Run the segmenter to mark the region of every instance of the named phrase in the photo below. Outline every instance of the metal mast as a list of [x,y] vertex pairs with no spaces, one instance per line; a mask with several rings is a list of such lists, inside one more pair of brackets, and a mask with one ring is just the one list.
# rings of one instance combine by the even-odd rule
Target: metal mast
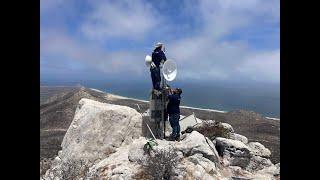
[[166,92],[165,90],[166,84],[165,80],[166,81],[162,72],[163,70],[162,65],[161,69],[161,73],[162,87],[162,101],[161,99],[162,103],[161,102],[162,106],[162,116],[161,120],[163,121],[163,137],[165,140],[165,118],[166,118],[165,116],[166,102],[165,103],[166,99]]

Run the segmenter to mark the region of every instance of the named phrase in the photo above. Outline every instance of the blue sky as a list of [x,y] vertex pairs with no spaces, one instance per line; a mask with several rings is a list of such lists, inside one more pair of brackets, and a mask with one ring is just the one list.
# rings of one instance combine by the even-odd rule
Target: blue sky
[[154,44],[159,41],[165,44],[167,57],[177,62],[178,70],[177,81],[182,80],[216,82],[214,81],[258,83],[279,83],[280,79],[280,0],[158,0],[76,0],[41,0],[40,39],[40,71],[42,80],[48,79],[93,80],[101,79],[150,81],[150,74],[144,63],[144,59],[147,54],[151,54]]

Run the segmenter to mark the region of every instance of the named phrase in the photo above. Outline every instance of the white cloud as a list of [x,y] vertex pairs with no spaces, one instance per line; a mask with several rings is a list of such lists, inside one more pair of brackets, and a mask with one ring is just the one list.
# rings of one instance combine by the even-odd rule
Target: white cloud
[[[184,78],[222,80],[232,80],[241,77],[247,80],[278,81],[280,76],[279,72],[280,66],[279,49],[272,50],[264,52],[256,52],[244,41],[232,41],[222,40],[226,35],[235,32],[240,28],[251,26],[255,24],[257,20],[263,16],[267,19],[272,19],[272,21],[279,21],[279,1],[270,1],[248,0],[238,1],[224,0],[218,1],[204,0],[197,6],[192,7],[199,9],[196,13],[193,9],[192,13],[200,17],[199,21],[202,22],[202,31],[192,36],[169,42],[167,46],[168,54],[175,60],[176,60],[181,72],[179,75]],[[186,11],[192,9],[190,4],[186,7]],[[272,11],[269,7],[273,7]]]
[[256,23],[262,19],[272,21],[279,21],[279,15],[280,9],[279,4],[281,3],[277,0],[267,0],[269,1],[261,0],[243,0],[239,1],[229,0],[214,0],[216,1],[208,0],[201,0],[199,6],[199,13],[202,21],[204,25],[204,33],[210,38],[218,39],[229,33],[235,32],[239,29]]
[[280,51],[278,50],[274,50],[276,51],[258,53],[248,56],[245,61],[237,67],[237,70],[241,76],[245,76],[250,78],[249,79],[261,81],[266,81],[279,82],[280,78]]
[[146,3],[140,0],[132,1],[107,1],[97,2],[93,3],[93,10],[83,24],[82,28],[82,32],[88,37],[94,39],[117,37],[131,39],[140,39],[144,37],[148,33],[152,31],[161,19],[156,17],[155,13],[150,6]]
[[[68,65],[67,61],[77,61],[83,63],[87,66],[92,67],[102,72],[109,73],[108,74],[125,72],[133,75],[137,75],[141,74],[144,68],[144,64],[143,55],[141,52],[133,51],[128,51],[108,52],[92,43],[84,42],[75,39],[62,32],[55,31],[46,33],[46,37],[41,39],[41,44],[40,55],[42,58],[49,57],[63,58],[65,60],[58,63],[64,62]],[[53,58],[49,60],[54,61]]]
[[211,40],[204,37],[197,37],[184,40],[186,39],[167,45],[170,46],[168,54],[173,59],[177,62],[181,73],[180,74],[183,78],[206,79],[219,79],[219,80],[231,78],[230,75],[236,65],[242,62],[247,52],[247,48],[245,44],[234,42],[236,43],[230,43],[226,42],[222,43],[215,42]]
[[[171,16],[160,12],[147,1],[139,0],[132,1],[127,0],[123,1],[88,1],[91,5],[88,14],[83,14],[84,20],[76,30],[82,33],[80,38],[62,31],[41,32],[41,56],[61,56],[71,61],[78,61],[108,74],[123,72],[139,76],[149,73],[144,64],[145,51],[138,48],[134,50],[123,49],[111,51],[105,49],[100,42],[111,43],[119,39],[132,40],[133,45],[152,40],[146,38],[151,36],[155,40],[162,37],[166,40],[167,57],[176,61],[179,69],[179,78],[186,79],[232,80],[240,77],[247,80],[279,81],[280,55],[279,49],[275,49],[259,51],[253,50],[246,41],[232,41],[223,39],[228,35],[234,33],[243,28],[253,27],[262,20],[266,23],[279,23],[280,2],[276,0],[243,0],[239,1],[229,0],[220,0],[184,1],[181,14],[188,15],[197,22],[191,35],[183,36],[179,39],[175,38],[166,39],[171,33],[183,28],[177,27]],[[50,8],[62,6],[58,2],[47,1],[41,6],[48,12]]]
[[40,3],[40,8],[41,12],[47,12],[51,10],[55,10],[53,9],[57,8],[63,4],[64,0],[41,0]]

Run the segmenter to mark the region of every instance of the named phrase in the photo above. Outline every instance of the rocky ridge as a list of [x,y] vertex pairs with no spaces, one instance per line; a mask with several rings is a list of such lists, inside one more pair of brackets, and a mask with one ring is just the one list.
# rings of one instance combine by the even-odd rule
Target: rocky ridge
[[[146,111],[149,106],[148,102],[129,98],[79,86],[77,87],[72,86],[68,87],[52,86],[40,86],[40,166],[45,167],[51,163],[50,159],[52,159],[58,155],[58,151],[61,150],[61,143],[72,121],[80,99],[86,98],[105,103],[127,106],[142,112]],[[274,164],[280,162],[280,125],[279,121],[271,120],[263,118],[256,113],[249,111],[237,110],[223,113],[219,112],[196,108],[181,106],[181,115],[188,116],[194,113],[196,117],[205,120],[213,119],[217,121],[226,123],[231,125],[237,133],[245,136],[249,141],[260,142],[272,152],[270,159]],[[141,109],[141,111],[137,106],[138,103]]]
[[146,143],[150,141],[144,132],[144,121],[142,115],[135,110],[129,107],[98,102],[90,99],[82,98],[79,102],[72,122],[63,139],[62,145],[62,149],[54,159],[50,168],[41,179],[280,179],[280,164],[274,164],[270,161],[271,151],[259,142],[249,142],[245,136],[235,133],[233,128],[230,124],[218,122],[214,120],[206,120],[184,131],[180,141],[156,140],[157,145],[152,146],[150,149],[146,149]]

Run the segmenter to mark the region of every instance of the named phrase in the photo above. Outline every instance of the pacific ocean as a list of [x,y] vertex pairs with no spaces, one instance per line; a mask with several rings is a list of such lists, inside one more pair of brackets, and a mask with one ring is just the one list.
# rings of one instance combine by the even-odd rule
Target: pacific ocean
[[[181,105],[194,107],[220,110],[225,111],[237,110],[241,109],[254,111],[263,115],[263,116],[275,118],[280,118],[280,90],[279,85],[263,85],[235,83],[220,83],[192,82],[180,81],[178,84],[177,82],[169,83],[172,87],[180,87],[183,91]],[[41,81],[40,85],[50,85],[54,86],[58,85],[73,86],[79,84],[86,87],[101,90],[106,92],[137,99],[148,100],[152,86],[151,82],[113,81],[93,81],[95,80],[87,81],[60,81],[49,80],[45,81]]]

